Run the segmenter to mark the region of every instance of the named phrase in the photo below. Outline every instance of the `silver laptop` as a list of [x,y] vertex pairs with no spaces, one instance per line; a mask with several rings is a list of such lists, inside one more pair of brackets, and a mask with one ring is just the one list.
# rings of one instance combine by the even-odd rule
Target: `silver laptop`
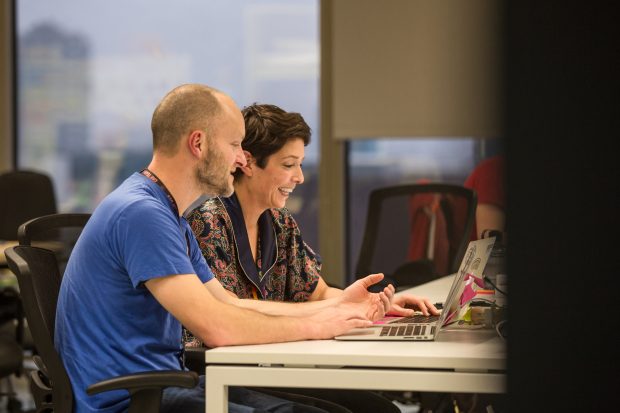
[[334,338],[338,340],[369,340],[373,341],[388,340],[430,341],[435,339],[443,327],[452,324],[458,320],[461,310],[467,303],[472,292],[473,283],[476,277],[481,281],[483,270],[490,255],[495,238],[491,237],[478,240],[470,241],[458,271],[455,276],[439,316],[430,316],[416,315],[409,317],[400,317],[387,319],[380,323],[368,328],[357,328]]

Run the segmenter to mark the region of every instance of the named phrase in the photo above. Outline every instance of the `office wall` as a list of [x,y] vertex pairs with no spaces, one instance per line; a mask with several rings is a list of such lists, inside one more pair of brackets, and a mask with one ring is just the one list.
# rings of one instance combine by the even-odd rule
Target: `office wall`
[[322,276],[329,285],[343,287],[345,284],[346,276],[345,272],[346,254],[345,232],[346,226],[345,208],[346,168],[345,158],[346,154],[345,142],[333,140],[332,125],[333,112],[332,107],[332,39],[333,17],[332,2],[328,0],[322,0],[320,6],[321,69],[320,82],[320,122],[321,134],[319,168],[319,248],[323,262]]
[[329,3],[333,14],[330,40],[332,49],[333,131],[334,138],[349,139],[368,137],[442,137],[451,136],[496,137],[500,135],[500,57],[501,40],[499,11],[501,3],[495,0],[473,0],[464,2],[457,0],[392,0],[380,2],[373,0],[337,0]]
[[13,23],[12,16],[13,2],[9,0],[0,2],[0,107],[0,172],[8,170],[12,168],[13,156],[13,88],[12,59],[13,55],[12,50],[12,31]]

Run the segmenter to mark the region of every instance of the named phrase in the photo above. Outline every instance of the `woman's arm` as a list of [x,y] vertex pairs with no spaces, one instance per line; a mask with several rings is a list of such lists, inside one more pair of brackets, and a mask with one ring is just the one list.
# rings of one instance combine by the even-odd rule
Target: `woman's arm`
[[341,296],[344,290],[337,288],[328,286],[326,282],[319,276],[316,288],[312,294],[309,299],[311,301],[315,301],[328,299],[333,298],[337,298]]
[[393,295],[393,289],[386,288],[386,291],[378,294],[368,293],[367,288],[383,279],[383,274],[373,274],[355,282],[346,292],[342,292],[336,297],[313,301],[301,302],[281,302],[265,300],[240,299],[228,291],[219,283],[209,283],[209,289],[214,296],[220,300],[239,307],[255,310],[265,314],[274,315],[304,316],[313,315],[328,308],[343,308],[356,311],[362,311],[366,314],[368,319],[375,320],[384,316],[390,306]]
[[[420,311],[425,315],[434,314],[438,314],[437,310],[431,302],[426,297],[420,297],[409,294],[404,294],[394,295],[394,290],[391,285],[384,290],[384,294],[390,298],[390,302],[383,305],[388,309],[385,313],[391,313],[395,315],[408,316],[413,314],[416,309]],[[355,287],[355,283],[345,290],[342,290],[337,288],[329,287],[320,276],[316,289],[309,300],[322,300],[342,297],[345,292]],[[356,294],[358,298],[364,296],[364,291],[351,291],[351,294]],[[372,295],[371,292],[366,294]]]
[[313,302],[304,302],[298,303],[251,299],[240,299],[233,293],[227,290],[219,282],[215,283],[206,284],[213,295],[221,301],[243,308],[255,310],[265,314],[274,315],[305,316],[311,315],[321,310],[337,304],[336,300],[324,300]]

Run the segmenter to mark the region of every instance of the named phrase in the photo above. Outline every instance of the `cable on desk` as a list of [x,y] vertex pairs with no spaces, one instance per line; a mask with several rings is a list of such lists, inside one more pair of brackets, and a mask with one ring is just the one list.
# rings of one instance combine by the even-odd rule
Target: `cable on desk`
[[494,289],[507,297],[508,297],[508,294],[500,289],[498,289],[496,285],[488,278],[485,278],[485,282],[486,282],[491,285]]
[[504,325],[506,324],[507,320],[502,320],[497,323],[496,324],[495,329],[500,338],[501,338],[504,340],[506,339],[506,335],[504,330]]

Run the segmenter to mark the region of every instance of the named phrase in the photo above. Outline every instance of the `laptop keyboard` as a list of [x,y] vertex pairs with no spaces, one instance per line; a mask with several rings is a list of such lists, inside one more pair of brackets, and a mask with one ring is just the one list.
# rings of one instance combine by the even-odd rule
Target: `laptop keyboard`
[[[396,336],[400,337],[405,336],[424,336],[428,334],[434,335],[435,331],[435,325],[400,325],[398,326],[383,326],[380,333],[380,336]],[[430,333],[426,332],[430,329]]]
[[432,315],[426,316],[421,314],[417,314],[412,316],[406,317],[392,321],[392,323],[406,324],[421,323],[430,323],[435,322],[439,319],[439,315]]

